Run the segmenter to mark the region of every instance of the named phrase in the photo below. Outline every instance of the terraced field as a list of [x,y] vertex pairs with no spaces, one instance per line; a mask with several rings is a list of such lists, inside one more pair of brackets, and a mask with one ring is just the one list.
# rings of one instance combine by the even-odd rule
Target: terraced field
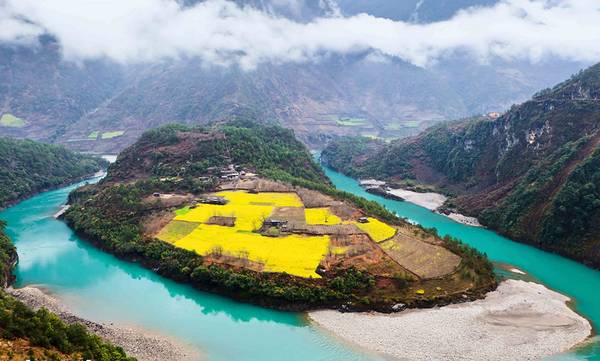
[[330,209],[326,207],[319,208],[309,208],[305,209],[306,223],[312,225],[322,224],[325,225],[333,225],[341,223],[341,219],[337,216],[331,213]]
[[368,223],[355,223],[358,227],[367,233],[375,242],[379,242],[383,241],[392,237],[396,234],[396,229],[374,218],[368,218]]
[[[317,268],[328,269],[336,265],[355,266],[371,270],[376,269],[373,264],[388,264],[375,272],[386,276],[392,268],[396,274],[409,274],[424,279],[442,276],[454,272],[461,259],[440,246],[418,241],[377,219],[369,217],[365,223],[358,222],[361,213],[346,204],[327,198],[314,202],[313,198],[302,192],[261,192],[241,190],[217,192],[211,196],[224,200],[224,204],[209,204],[203,203],[185,206],[174,211],[172,220],[157,234],[157,238],[209,258],[218,263],[225,263],[238,267],[245,267],[257,271],[286,273],[305,278],[320,278]],[[307,207],[302,199],[319,206]],[[440,269],[436,264],[445,264]]]
[[[257,232],[268,217],[280,210],[298,209],[302,211],[304,206],[297,194],[291,193],[268,192],[255,194],[242,191],[226,191],[215,194],[228,200],[226,205],[203,204],[193,208],[185,207],[176,211],[174,219],[158,234],[158,238],[171,243],[179,247],[194,251],[202,255],[225,256],[236,258],[242,261],[249,260],[263,271],[272,272],[284,272],[302,277],[320,278],[315,271],[321,260],[328,252],[329,244],[329,236],[300,235],[294,234],[270,237]],[[235,218],[233,227],[211,224],[207,224],[215,217]]]
[[110,131],[108,132],[103,132],[101,135],[101,139],[107,140],[105,139],[110,139],[122,136],[125,132],[123,131]]

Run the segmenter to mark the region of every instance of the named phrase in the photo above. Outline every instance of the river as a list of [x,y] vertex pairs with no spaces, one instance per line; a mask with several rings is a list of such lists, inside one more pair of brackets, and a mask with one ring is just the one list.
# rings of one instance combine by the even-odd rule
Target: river
[[[202,350],[206,360],[225,361],[233,360],[250,361],[279,360],[384,361],[381,357],[361,351],[308,324],[303,314],[274,311],[240,303],[218,296],[198,291],[163,278],[134,264],[124,262],[96,249],[80,239],[62,222],[52,217],[75,185],[38,195],[0,213],[0,217],[8,222],[7,232],[15,241],[20,259],[16,272],[18,286],[39,285],[50,291],[75,313],[93,321],[140,327],[162,334],[173,336]],[[575,308],[597,326],[600,322],[600,273],[566,259],[511,241],[485,229],[462,225],[410,203],[388,200],[365,192],[356,181],[330,170],[325,171],[338,188],[378,201],[394,212],[428,227],[436,227],[441,234],[450,234],[487,253],[493,261],[515,265],[550,287],[575,299]],[[596,344],[556,358],[562,360],[600,360],[600,347]]]

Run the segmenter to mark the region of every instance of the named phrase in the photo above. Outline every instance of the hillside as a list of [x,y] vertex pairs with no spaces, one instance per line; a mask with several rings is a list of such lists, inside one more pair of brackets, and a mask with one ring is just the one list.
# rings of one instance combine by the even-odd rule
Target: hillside
[[108,165],[106,161],[100,158],[79,154],[60,146],[46,144],[28,140],[17,140],[0,137],[0,208],[4,207],[11,203],[45,190],[60,186],[97,172]]
[[433,127],[416,137],[386,145],[363,140],[347,139],[332,144],[323,153],[323,160],[333,167],[356,177],[371,176],[385,178],[399,182],[413,181],[434,186],[456,195],[449,206],[455,206],[465,213],[476,216],[486,225],[515,239],[572,257],[595,267],[600,267],[600,187],[600,174],[597,167],[600,157],[600,63],[551,88],[538,93],[529,101],[514,107],[498,118],[483,117],[447,123]]
[[97,336],[90,334],[82,324],[67,324],[60,320],[58,316],[43,309],[36,311],[31,310],[5,292],[4,288],[10,285],[15,280],[11,273],[17,261],[17,255],[16,250],[8,236],[4,232],[5,223],[0,220],[0,267],[2,271],[0,275],[0,283],[3,287],[0,291],[0,352],[9,359],[26,360],[42,359],[59,360],[88,359],[110,361],[135,361],[134,358],[127,357],[121,348],[106,343]]
[[484,256],[450,238],[441,239],[434,233],[411,225],[399,219],[377,204],[334,189],[306,148],[287,129],[244,122],[234,122],[223,126],[208,128],[189,128],[178,124],[147,131],[138,141],[121,154],[102,182],[75,190],[70,196],[71,207],[64,216],[71,226],[97,246],[122,258],[140,263],[160,274],[202,289],[227,295],[237,299],[282,309],[297,310],[326,307],[354,310],[376,309],[389,312],[406,308],[448,303],[466,297],[477,298],[496,285],[491,266]]
[[[226,66],[211,64],[199,58],[182,56],[175,59],[123,63],[102,59],[82,61],[65,59],[60,41],[50,35],[41,36],[36,44],[0,43],[0,120],[0,132],[6,135],[62,144],[71,149],[115,154],[134,142],[146,130],[174,122],[195,125],[219,123],[241,114],[249,114],[294,130],[299,139],[311,147],[319,148],[324,140],[345,135],[376,137],[388,140],[413,135],[441,121],[506,109],[513,103],[524,101],[538,89],[554,83],[582,67],[580,63],[555,59],[535,63],[489,59],[484,63],[466,54],[455,54],[423,68],[397,58],[388,58],[368,49],[342,54],[324,54],[317,59],[295,62],[262,62],[253,69],[243,69],[237,64]],[[493,5],[495,0],[430,1],[412,0],[399,3],[393,0],[347,1],[325,1],[237,0],[238,4],[253,7],[278,17],[304,23],[336,14],[351,16],[364,13],[393,20],[420,23],[447,20],[459,11],[472,6]],[[179,3],[190,6],[200,1],[190,0]]]

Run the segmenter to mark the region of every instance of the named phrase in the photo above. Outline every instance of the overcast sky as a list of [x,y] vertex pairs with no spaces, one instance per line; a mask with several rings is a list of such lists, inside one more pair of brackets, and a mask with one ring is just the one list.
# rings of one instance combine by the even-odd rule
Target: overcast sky
[[[364,14],[348,17],[332,15],[316,19],[309,23],[300,23],[270,15],[248,7],[243,8],[224,0],[209,0],[192,7],[182,8],[174,0],[0,0],[0,42],[35,45],[37,36],[46,33],[54,35],[60,42],[65,58],[72,60],[104,58],[123,63],[144,62],[170,58],[196,56],[212,64],[237,64],[249,69],[261,62],[313,61],[327,53],[348,53],[371,50],[379,56],[397,57],[419,66],[426,66],[454,52],[465,52],[483,61],[496,57],[511,59],[538,61],[546,56],[581,61],[600,61],[600,0],[505,0],[493,7],[464,10],[449,20],[426,24],[416,24],[379,18]],[[271,0],[291,4],[300,0]]]

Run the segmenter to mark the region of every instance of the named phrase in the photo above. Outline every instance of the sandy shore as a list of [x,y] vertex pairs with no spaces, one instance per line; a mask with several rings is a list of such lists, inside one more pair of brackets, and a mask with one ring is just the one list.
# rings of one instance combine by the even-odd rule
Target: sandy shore
[[481,227],[481,225],[478,220],[477,218],[473,217],[464,216],[464,215],[457,213],[452,213],[448,214],[444,214],[449,218],[452,219],[457,222],[460,223],[471,226],[480,227]]
[[191,346],[177,341],[163,335],[159,335],[142,329],[120,327],[88,321],[76,316],[62,306],[58,300],[35,287],[30,286],[18,289],[8,288],[7,292],[31,308],[36,309],[43,307],[56,314],[64,321],[68,323],[82,323],[92,332],[116,345],[120,346],[131,356],[135,357],[140,361],[196,361],[203,358],[200,351]]
[[403,189],[391,189],[387,192],[393,195],[401,197],[407,201],[423,207],[433,211],[440,207],[444,204],[447,199],[444,195],[436,193],[431,192],[423,193],[416,192]]
[[[422,193],[401,189],[391,189],[386,193],[401,197],[405,200],[433,211],[435,211],[443,205],[446,201],[447,197],[441,194],[432,192]],[[465,216],[455,212],[447,214],[439,213],[455,221],[466,225],[480,227],[481,225],[477,218]]]
[[586,339],[591,333],[591,327],[588,321],[573,311],[566,305],[567,297],[536,283],[514,280],[508,280],[501,283],[497,290],[489,293],[483,300],[431,309],[409,310],[393,315],[370,313],[341,313],[329,310],[312,312],[308,317],[324,328],[367,349],[385,354],[401,360],[499,360],[537,360],[569,349]]

